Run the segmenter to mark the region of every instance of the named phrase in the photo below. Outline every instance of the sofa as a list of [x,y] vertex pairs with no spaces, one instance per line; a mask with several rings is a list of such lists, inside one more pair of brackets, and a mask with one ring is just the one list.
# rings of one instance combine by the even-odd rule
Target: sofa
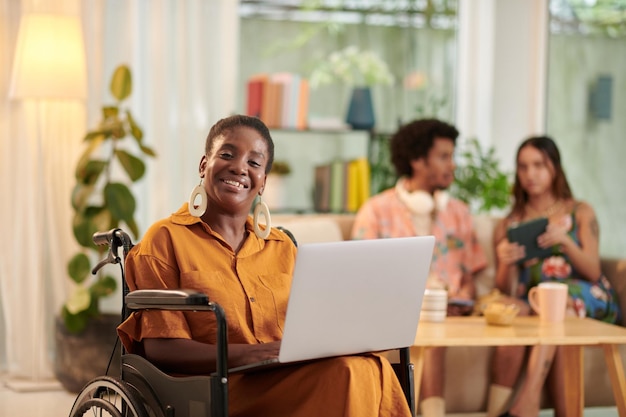
[[[446,358],[445,395],[447,412],[456,414],[485,412],[489,385],[489,370],[490,358],[493,351],[492,347],[447,348]],[[348,214],[280,214],[272,216],[272,225],[285,227],[294,235],[299,244],[317,242],[345,240],[350,239],[351,231],[354,215]],[[615,405],[608,374],[606,369],[603,350],[596,347],[584,347],[584,387],[586,407],[602,407]],[[488,260],[488,267],[477,276],[476,283],[478,296],[486,294],[493,288],[494,274],[494,256],[492,239],[493,231],[498,219],[487,215],[474,215],[474,221],[478,239],[485,250]],[[603,271],[616,290],[622,310],[626,309],[626,259],[606,259],[601,260]],[[622,361],[626,364],[626,346],[620,346]],[[544,397],[544,407],[550,406]]]

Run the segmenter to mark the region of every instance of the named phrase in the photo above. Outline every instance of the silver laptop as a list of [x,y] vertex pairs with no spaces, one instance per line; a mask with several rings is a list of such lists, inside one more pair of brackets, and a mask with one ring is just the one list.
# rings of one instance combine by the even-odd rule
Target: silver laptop
[[230,369],[229,373],[262,369],[276,365],[329,357],[393,349],[412,345],[415,339],[423,295],[430,267],[434,245],[434,236],[413,237],[303,244],[299,246],[287,310],[284,330],[278,358]]

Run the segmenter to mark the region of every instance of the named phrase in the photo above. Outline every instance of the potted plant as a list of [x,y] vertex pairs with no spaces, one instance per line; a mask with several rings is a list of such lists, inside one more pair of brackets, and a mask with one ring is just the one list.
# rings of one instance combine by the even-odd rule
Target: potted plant
[[68,390],[76,392],[91,378],[104,374],[106,364],[115,341],[115,328],[120,322],[120,314],[107,315],[100,312],[100,300],[116,292],[117,280],[104,269],[94,276],[90,273],[93,266],[104,257],[108,248],[93,245],[92,237],[95,232],[109,230],[123,225],[137,240],[139,233],[134,216],[136,203],[128,185],[141,179],[145,173],[145,164],[140,156],[155,156],[154,151],[143,143],[143,133],[128,108],[123,107],[124,101],[130,96],[132,89],[132,77],[128,66],[122,65],[115,70],[110,83],[110,92],[118,103],[102,107],[102,120],[96,129],[88,132],[84,137],[85,149],[78,161],[75,172],[76,183],[71,196],[71,204],[74,211],[73,232],[81,250],[70,259],[67,268],[69,276],[76,286],[62,308],[57,323],[57,351],[55,369],[57,377]]
[[484,150],[477,138],[472,138],[467,143],[465,147],[460,150],[458,165],[455,175],[455,180],[451,187],[451,193],[457,198],[468,204],[474,213],[487,213],[505,209],[510,205],[511,185],[508,175],[500,169],[499,162],[495,157],[495,150],[492,146]]
[[371,95],[371,87],[375,85],[393,85],[394,78],[385,62],[375,53],[371,51],[361,51],[355,46],[348,46],[347,48],[332,53],[315,67],[310,76],[311,88],[335,82],[341,82],[352,87],[352,91],[346,121],[354,129],[369,130],[375,126],[375,119]]
[[290,165],[287,161],[275,160],[272,165],[271,171],[267,176],[266,183],[263,195],[263,199],[271,210],[278,210],[285,209],[287,204],[285,180],[292,170]]
[[[458,165],[455,174],[455,179],[450,188],[451,194],[466,203],[474,213],[496,214],[510,206],[510,198],[511,186],[509,175],[500,169],[499,162],[495,157],[495,149],[491,147],[484,149],[476,138],[469,140],[465,146],[459,149]],[[372,193],[375,194],[391,187],[396,183],[397,177],[391,162],[389,145],[390,135],[376,132],[372,137],[370,148],[371,179]]]

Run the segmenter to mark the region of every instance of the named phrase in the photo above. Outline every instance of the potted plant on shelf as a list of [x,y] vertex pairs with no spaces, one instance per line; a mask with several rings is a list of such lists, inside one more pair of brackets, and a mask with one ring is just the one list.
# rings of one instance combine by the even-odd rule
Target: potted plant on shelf
[[287,161],[275,160],[272,165],[272,168],[270,172],[267,176],[266,183],[263,195],[263,199],[271,210],[279,210],[287,208],[287,199],[285,181],[286,177],[292,172],[291,167]]
[[361,51],[355,46],[348,46],[342,50],[333,52],[325,59],[320,62],[313,70],[310,76],[311,88],[335,82],[341,82],[352,87],[351,97],[346,118],[346,122],[355,129],[362,130],[371,130],[375,124],[375,118],[371,95],[371,87],[375,85],[393,85],[394,78],[389,69],[388,65],[375,53],[371,51]]
[[124,224],[136,240],[140,234],[134,217],[136,203],[127,183],[135,183],[145,175],[145,164],[140,156],[155,156],[154,151],[143,143],[143,132],[133,117],[129,109],[121,107],[132,91],[132,77],[128,66],[121,65],[115,70],[110,83],[110,92],[118,103],[102,107],[103,119],[97,128],[87,133],[84,138],[85,149],[78,161],[75,173],[76,184],[71,195],[71,204],[74,211],[73,232],[81,250],[70,259],[67,267],[69,276],[75,285],[73,291],[62,307],[56,326],[56,353],[55,370],[57,377],[68,391],[77,392],[92,378],[105,373],[108,360],[116,340],[115,329],[121,318],[119,314],[103,314],[100,310],[100,299],[116,293],[117,281],[103,269],[96,276],[91,275],[92,266],[104,257],[108,248],[93,245],[92,237],[95,232],[110,230]]

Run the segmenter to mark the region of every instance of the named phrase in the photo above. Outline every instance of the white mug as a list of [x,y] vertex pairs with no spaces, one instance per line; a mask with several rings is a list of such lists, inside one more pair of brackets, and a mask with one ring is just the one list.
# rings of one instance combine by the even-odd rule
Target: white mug
[[534,311],[539,315],[541,322],[561,322],[564,320],[567,304],[568,292],[568,288],[567,284],[554,282],[543,282],[534,287],[529,290],[528,297],[529,302]]
[[444,321],[447,315],[447,291],[442,289],[426,289],[424,293],[420,316],[420,321],[440,322]]

